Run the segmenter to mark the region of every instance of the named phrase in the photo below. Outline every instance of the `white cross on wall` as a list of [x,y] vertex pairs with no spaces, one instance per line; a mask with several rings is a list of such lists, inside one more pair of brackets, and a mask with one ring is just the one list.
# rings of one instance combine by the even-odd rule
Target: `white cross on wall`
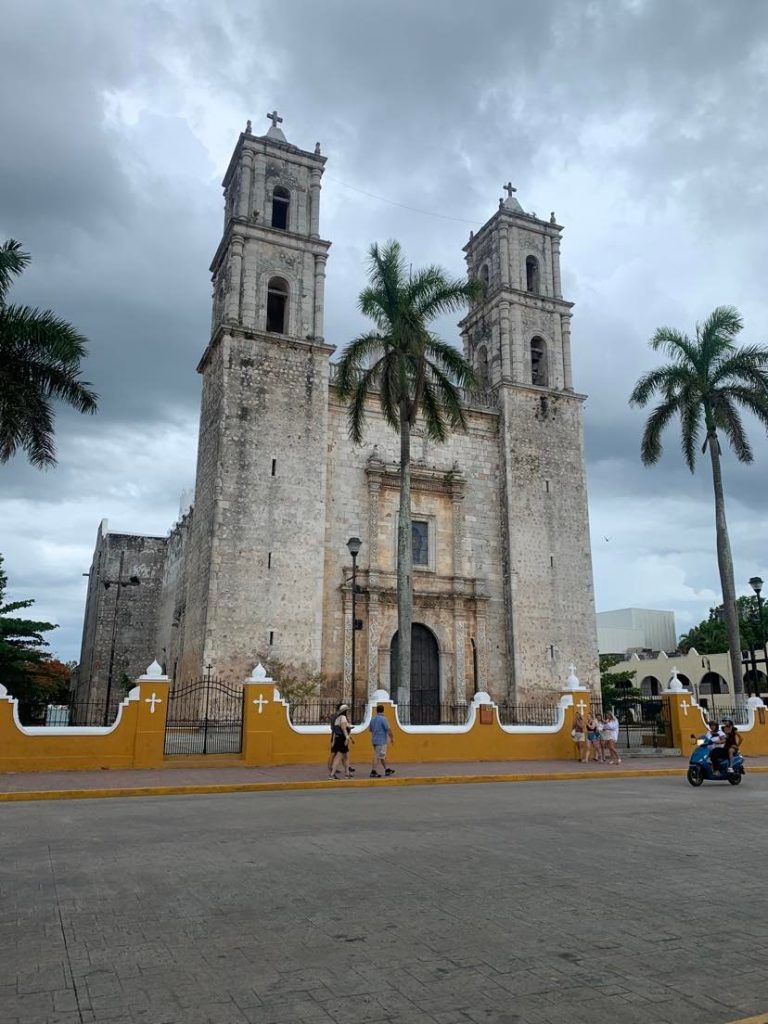
[[587,705],[585,703],[583,699],[576,705],[582,715],[586,709]]
[[687,717],[688,709],[691,705],[684,699],[680,704],[685,716]]
[[151,698],[145,698],[145,702],[150,704],[150,713],[153,714],[155,713],[155,708],[156,704],[163,703],[162,699],[157,697],[155,692],[153,692]]
[[269,703],[270,701],[261,696],[257,699],[253,699],[253,703],[258,706],[258,712],[259,714],[263,713],[263,706]]
[[278,124],[283,122],[283,118],[278,115],[276,110],[273,110],[273,112],[266,115],[267,119],[271,119],[273,127],[277,127]]

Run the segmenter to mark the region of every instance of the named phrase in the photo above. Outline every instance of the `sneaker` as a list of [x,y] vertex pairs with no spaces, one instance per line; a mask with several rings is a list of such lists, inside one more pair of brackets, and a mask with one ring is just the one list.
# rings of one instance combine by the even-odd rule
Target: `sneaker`
[[396,770],[389,768],[388,767],[385,771],[385,776],[390,776],[394,774]]
[[372,770],[370,773],[370,778],[381,778],[382,776],[378,773],[377,772]]
[[349,769],[349,773],[352,774],[353,774],[357,771],[356,770],[354,767],[350,767]]
[[337,779],[336,775],[334,774],[330,774],[328,777],[329,781],[336,781]]

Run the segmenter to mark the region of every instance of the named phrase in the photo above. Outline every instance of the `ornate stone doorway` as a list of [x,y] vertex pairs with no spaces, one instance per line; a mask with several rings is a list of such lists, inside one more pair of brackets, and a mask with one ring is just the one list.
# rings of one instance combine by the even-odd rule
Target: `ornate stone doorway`
[[432,724],[440,721],[440,683],[439,650],[436,638],[432,631],[422,624],[414,623],[412,627],[410,692],[404,688],[400,689],[397,674],[398,652],[398,631],[393,635],[390,651],[390,685],[391,699],[397,703],[410,707],[410,724]]

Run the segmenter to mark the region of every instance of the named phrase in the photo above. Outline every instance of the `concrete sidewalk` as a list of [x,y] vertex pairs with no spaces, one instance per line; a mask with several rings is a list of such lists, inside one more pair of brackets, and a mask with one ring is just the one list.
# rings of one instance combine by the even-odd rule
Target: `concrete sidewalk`
[[[169,761],[168,767],[150,770],[114,770],[0,774],[0,801],[212,793],[273,790],[475,783],[628,778],[684,775],[688,759],[681,757],[653,757],[628,759],[618,766],[596,763],[584,764],[568,761],[539,761],[408,764],[394,764],[396,774],[386,779],[369,779],[370,764],[358,763],[354,781],[328,781],[324,765],[304,765],[255,768],[240,766],[231,758],[220,759],[217,766],[215,755],[192,764]],[[768,772],[768,756],[748,759],[747,771]]]

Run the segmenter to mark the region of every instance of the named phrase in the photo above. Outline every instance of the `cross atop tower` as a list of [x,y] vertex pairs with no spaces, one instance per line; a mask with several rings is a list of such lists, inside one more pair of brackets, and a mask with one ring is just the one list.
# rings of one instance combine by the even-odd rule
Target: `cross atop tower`
[[267,114],[266,117],[272,121],[272,127],[276,128],[278,124],[283,123],[283,118],[279,116],[276,110],[273,110],[273,112]]
[[511,181],[503,185],[503,189],[508,193],[508,198],[512,198],[512,194],[518,190],[512,186]]

